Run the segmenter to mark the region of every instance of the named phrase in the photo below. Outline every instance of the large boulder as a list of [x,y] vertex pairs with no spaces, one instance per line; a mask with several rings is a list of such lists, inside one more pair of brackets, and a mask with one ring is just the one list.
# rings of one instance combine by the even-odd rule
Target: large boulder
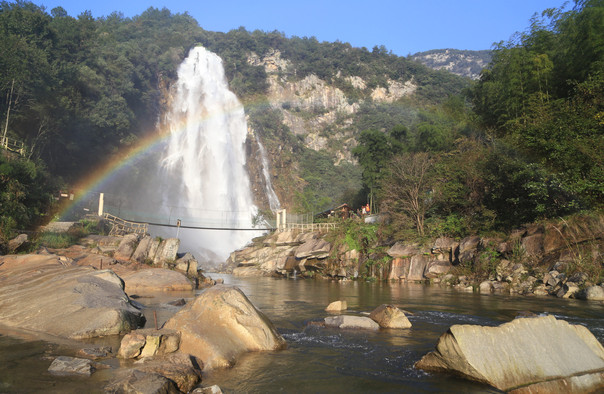
[[404,313],[398,308],[392,305],[383,304],[378,307],[370,313],[369,317],[377,323],[383,328],[389,328],[398,329],[409,328],[412,326],[410,322]]
[[572,325],[562,320],[558,320],[552,316],[520,318],[496,327],[485,327],[473,325],[454,325],[440,337],[435,351],[428,353],[416,364],[417,368],[429,371],[454,373],[469,379],[489,384],[502,391],[527,392],[589,392],[604,388],[604,349],[598,341],[588,329],[580,325]]
[[[153,257],[153,264],[163,266],[167,262],[173,262],[177,259],[177,254],[180,244],[180,240],[177,238],[168,238],[161,241]],[[154,250],[149,250],[150,255]]]
[[[147,357],[140,360],[135,364],[135,369],[146,374],[156,374],[168,379],[173,382],[181,392],[186,393],[190,392],[201,380],[201,366],[187,354],[179,353],[174,353],[159,357]],[[136,391],[126,391],[129,392],[138,392]]]
[[165,323],[165,328],[181,331],[180,351],[195,356],[203,361],[204,369],[210,369],[218,367],[226,367],[234,365],[237,356],[247,351],[277,350],[286,347],[284,339],[279,335],[270,320],[251,303],[240,289],[232,286],[218,285],[209,289],[190,302]]
[[125,274],[122,277],[125,283],[125,290],[130,294],[137,292],[183,291],[192,291],[194,287],[190,280],[183,273],[161,268],[154,268],[150,269],[145,269]]
[[0,258],[0,301],[3,325],[47,333],[58,336],[78,339],[125,333],[137,327],[145,321],[140,310],[133,306],[124,291],[121,279],[112,272],[95,270],[90,267],[80,267],[64,257],[50,255],[13,255]]
[[123,238],[113,256],[116,260],[121,261],[129,261],[136,249],[139,242],[139,234],[126,234]]

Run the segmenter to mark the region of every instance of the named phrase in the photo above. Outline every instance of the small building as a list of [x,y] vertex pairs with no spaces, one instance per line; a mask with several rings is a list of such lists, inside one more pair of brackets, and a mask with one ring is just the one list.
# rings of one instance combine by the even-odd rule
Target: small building
[[315,219],[324,219],[329,218],[336,217],[344,219],[349,219],[353,213],[353,211],[347,204],[343,204],[335,208],[329,209],[315,215]]

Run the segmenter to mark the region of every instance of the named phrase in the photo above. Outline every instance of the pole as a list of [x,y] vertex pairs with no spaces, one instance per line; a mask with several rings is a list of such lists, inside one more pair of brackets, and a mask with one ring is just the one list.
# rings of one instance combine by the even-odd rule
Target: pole
[[98,212],[98,216],[103,216],[104,202],[104,193],[100,193],[99,200]]

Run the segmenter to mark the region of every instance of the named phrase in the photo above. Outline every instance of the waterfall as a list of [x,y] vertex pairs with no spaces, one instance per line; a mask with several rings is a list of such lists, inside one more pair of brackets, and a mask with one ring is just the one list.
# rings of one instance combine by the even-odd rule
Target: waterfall
[[[252,228],[252,220],[257,211],[250,189],[250,182],[246,169],[246,156],[244,146],[246,140],[247,128],[243,107],[234,94],[228,88],[221,59],[201,46],[192,49],[178,69],[178,80],[175,87],[175,94],[163,121],[169,129],[170,135],[158,169],[159,179],[153,180],[162,191],[160,209],[173,225],[179,218],[183,226],[215,227],[224,228]],[[258,236],[260,232],[221,230],[193,230],[181,229],[180,234],[182,250],[193,251],[198,260],[224,261],[230,252],[245,245],[252,237]],[[160,234],[168,230],[158,228],[156,232]]]
[[272,211],[280,210],[280,202],[272,186],[270,175],[269,165],[267,153],[258,136],[256,136],[257,143],[261,158],[262,168],[262,172],[265,182],[265,191],[269,202],[269,206]]

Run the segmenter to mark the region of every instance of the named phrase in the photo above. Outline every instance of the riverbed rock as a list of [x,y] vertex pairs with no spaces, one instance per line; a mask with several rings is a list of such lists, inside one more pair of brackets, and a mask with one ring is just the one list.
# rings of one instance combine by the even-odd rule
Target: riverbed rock
[[165,323],[165,328],[177,330],[181,333],[180,351],[194,356],[203,361],[204,369],[232,366],[240,354],[250,351],[275,350],[284,348],[286,344],[284,339],[278,334],[272,322],[250,302],[240,289],[232,286],[222,285],[217,285],[206,290],[200,295],[190,302]]
[[343,311],[347,309],[347,301],[343,300],[340,300],[332,302],[325,308],[325,311],[332,312],[339,312]]
[[50,255],[11,255],[0,258],[0,303],[2,310],[2,324],[51,334],[57,336],[79,339],[126,333],[144,323],[144,318],[140,310],[133,306],[122,288],[120,279],[111,271],[97,271],[90,267],[79,267],[69,260],[59,256]]
[[54,375],[58,375],[62,376],[69,375],[90,376],[95,370],[93,366],[92,360],[64,356],[60,356],[55,358],[48,369],[49,372]]
[[512,391],[517,393],[574,392],[589,392],[604,388],[604,348],[586,327],[579,325],[573,325],[552,316],[516,319],[496,327],[487,327],[472,325],[453,325],[446,333],[441,336],[435,350],[424,356],[415,366],[426,371],[454,373],[466,378],[491,385],[502,391]]
[[392,305],[384,304],[378,307],[370,313],[369,317],[377,323],[383,328],[399,329],[410,328],[412,325],[404,313],[398,308]]
[[332,316],[324,318],[325,326],[330,327],[334,327],[342,329],[357,329],[378,330],[380,326],[373,320],[368,317],[360,316],[340,315],[338,316]]
[[176,386],[174,382],[159,374],[150,372],[146,372],[136,369],[132,370],[118,371],[116,378],[103,389],[107,393],[132,393],[173,394],[180,394],[181,392]]
[[149,329],[142,329],[133,331],[122,338],[118,353],[118,357],[126,359],[132,358],[145,357],[168,354],[178,351],[180,340],[180,332],[163,328],[161,330]]
[[121,276],[125,283],[125,291],[130,294],[142,292],[183,291],[192,291],[194,287],[190,280],[186,276],[179,272],[161,268],[152,268],[150,269],[145,269],[125,274]]
[[158,374],[166,378],[175,383],[180,392],[187,393],[191,391],[201,380],[201,367],[197,361],[192,359],[191,355],[180,353],[174,353],[158,357],[148,357],[140,360],[135,363],[135,369],[145,373],[153,373]]

